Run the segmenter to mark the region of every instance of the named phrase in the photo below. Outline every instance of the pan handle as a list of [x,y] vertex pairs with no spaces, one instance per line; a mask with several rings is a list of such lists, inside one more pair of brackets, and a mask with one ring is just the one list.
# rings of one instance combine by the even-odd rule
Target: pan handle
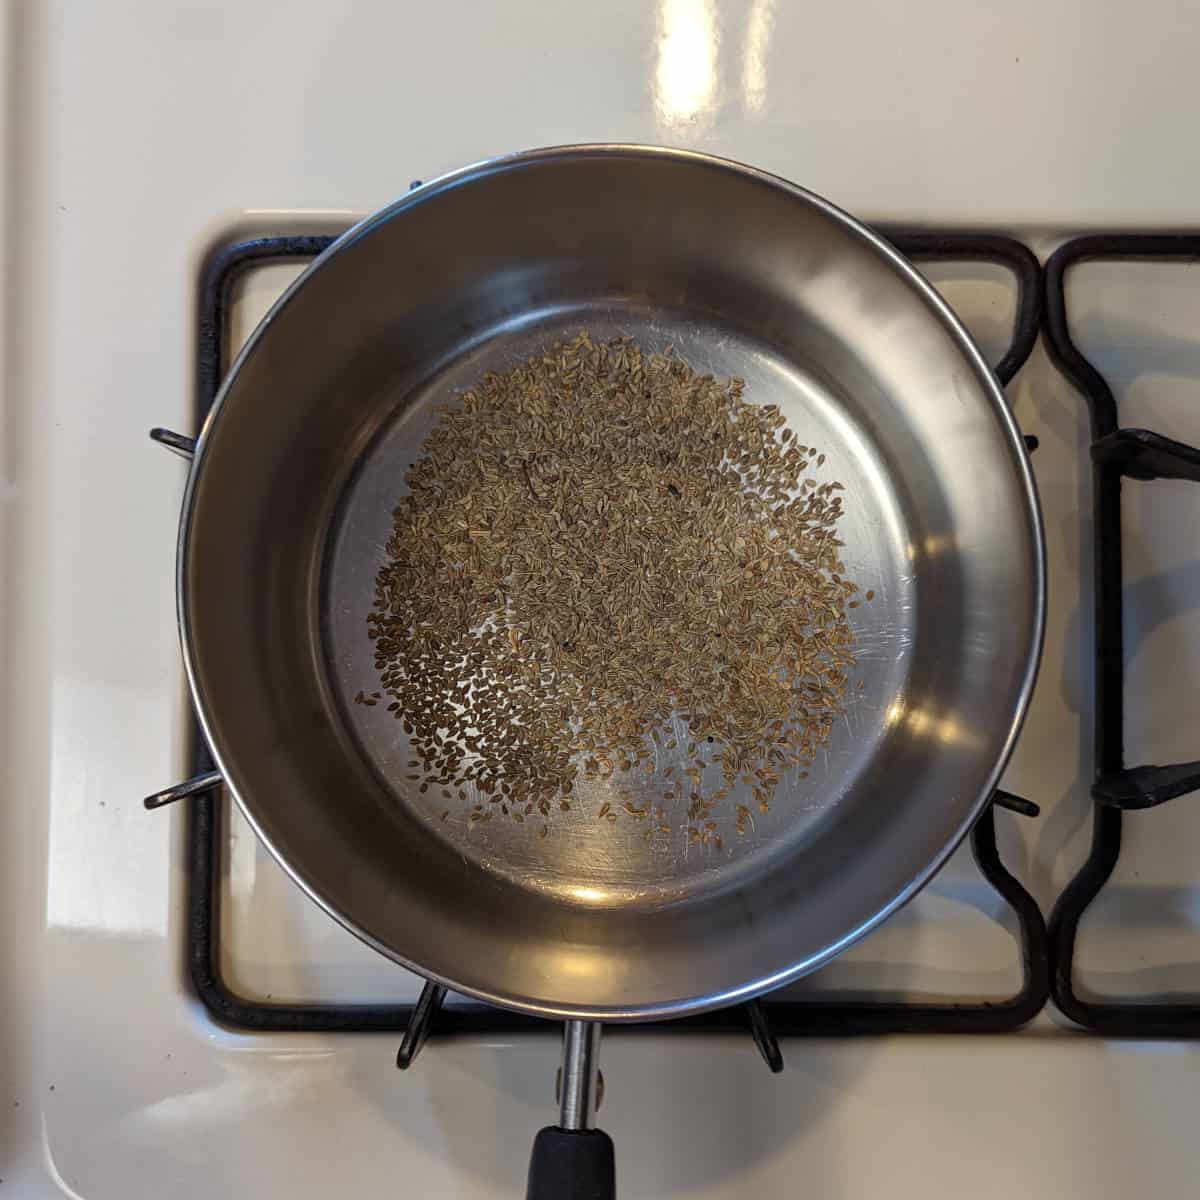
[[608,1135],[592,1126],[598,1086],[598,1060],[601,1026],[598,1022],[569,1021],[565,1023],[560,1092],[560,1124],[542,1129],[536,1136],[530,1160],[526,1200],[615,1200],[615,1169],[613,1144]]

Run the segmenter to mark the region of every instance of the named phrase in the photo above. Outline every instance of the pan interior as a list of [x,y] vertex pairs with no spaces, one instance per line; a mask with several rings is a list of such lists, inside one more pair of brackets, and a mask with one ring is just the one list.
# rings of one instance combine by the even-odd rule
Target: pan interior
[[[873,802],[857,785],[865,767],[877,759],[888,737],[889,717],[903,694],[918,620],[906,501],[873,441],[829,382],[734,328],[679,313],[610,302],[535,313],[494,330],[416,389],[380,403],[394,412],[364,454],[345,490],[329,539],[324,572],[323,645],[338,712],[396,804],[479,869],[567,903],[655,907],[755,875],[768,859],[788,858],[819,833],[837,805]],[[665,771],[686,766],[686,725],[675,719],[677,750],[656,752],[655,772],[618,772],[610,779],[578,780],[569,811],[551,810],[546,839],[537,836],[542,820],[471,822],[472,805],[488,801],[468,784],[465,800],[407,781],[414,752],[402,726],[385,706],[354,703],[357,695],[380,687],[366,624],[395,504],[404,493],[403,477],[436,419],[436,406],[452,401],[488,371],[504,371],[584,328],[599,340],[630,335],[648,352],[673,346],[696,371],[744,379],[749,401],[779,406],[800,440],[827,454],[820,480],[843,482],[846,512],[838,527],[849,576],[876,597],[850,613],[858,662],[847,691],[845,712],[805,779],[796,768],[782,777],[769,812],[761,813],[749,786],[739,783],[713,815],[722,833],[722,850],[688,842],[687,798],[663,799],[672,784]],[[671,834],[643,838],[647,825],[623,812],[622,803],[631,793],[638,808],[647,802],[664,807]],[[739,803],[751,809],[753,826],[745,836],[736,836],[733,815]],[[606,800],[617,817],[615,824],[596,818]]]

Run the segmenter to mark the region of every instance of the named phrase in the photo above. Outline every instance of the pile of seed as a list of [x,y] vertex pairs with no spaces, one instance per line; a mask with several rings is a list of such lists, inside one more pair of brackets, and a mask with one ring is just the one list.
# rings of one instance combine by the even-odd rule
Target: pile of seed
[[[654,771],[664,757],[663,800],[686,799],[692,840],[719,844],[714,809],[742,781],[763,812],[782,773],[810,765],[840,710],[853,657],[846,609],[857,605],[856,585],[846,578],[835,527],[841,513],[840,484],[813,478],[825,457],[800,441],[774,406],[746,402],[742,382],[699,375],[673,353],[645,354],[628,338],[597,345],[584,333],[503,374],[491,374],[445,409],[406,478],[368,621],[382,690],[361,698],[387,704],[410,737],[409,783],[471,807],[471,820],[541,818],[569,806],[577,778]],[[617,806],[658,828],[665,808],[631,802]],[[735,824],[744,833],[750,809],[739,803]],[[599,816],[616,818],[609,803]]]

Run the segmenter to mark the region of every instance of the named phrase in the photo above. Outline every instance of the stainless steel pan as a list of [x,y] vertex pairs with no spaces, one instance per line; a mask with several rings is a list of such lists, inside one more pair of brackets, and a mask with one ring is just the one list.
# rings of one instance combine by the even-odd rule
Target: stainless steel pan
[[[675,1016],[751,997],[817,968],[881,921],[928,881],[980,813],[1009,754],[1031,691],[1041,642],[1044,596],[1042,533],[1026,452],[997,383],[958,321],[921,276],[880,238],[823,200],[779,179],[733,163],[676,151],[609,146],[549,149],[481,164],[430,184],[353,228],[306,271],[263,321],[233,367],[195,449],[179,533],[178,604],[183,650],[195,704],[221,774],[263,841],[315,901],[381,953],[460,992],[531,1013],[593,1022]],[[505,822],[468,824],[467,814],[405,784],[406,738],[387,711],[350,702],[375,680],[364,618],[404,471],[433,421],[433,405],[563,333],[630,334],[650,349],[674,345],[696,368],[745,379],[748,398],[777,405],[847,487],[842,535],[851,576],[878,598],[854,612],[861,690],[807,780],[789,776],[750,837],[726,837],[720,854],[688,844],[684,820],[669,844],[644,844],[638,827],[594,819],[613,783],[594,780],[544,840]],[[627,782],[662,802],[660,777]]]

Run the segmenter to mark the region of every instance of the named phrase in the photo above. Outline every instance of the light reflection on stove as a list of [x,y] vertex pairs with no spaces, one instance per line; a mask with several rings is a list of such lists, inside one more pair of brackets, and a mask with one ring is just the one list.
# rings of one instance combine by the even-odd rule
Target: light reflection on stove
[[766,108],[767,87],[767,56],[774,19],[772,0],[754,0],[748,18],[743,69],[743,102],[748,112],[758,115]]
[[655,104],[664,124],[671,126],[691,123],[715,108],[714,99],[716,95],[718,38],[711,0],[663,0],[660,15],[658,58],[655,80]]

